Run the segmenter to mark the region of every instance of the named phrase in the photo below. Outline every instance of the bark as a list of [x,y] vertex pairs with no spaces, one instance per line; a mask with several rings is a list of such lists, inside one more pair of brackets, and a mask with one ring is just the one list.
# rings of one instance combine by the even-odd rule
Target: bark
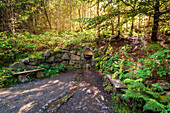
[[111,23],[112,31],[112,37],[114,34],[114,20],[111,19]]
[[132,17],[132,23],[130,32],[130,36],[134,35],[133,34],[134,24],[134,17]]
[[[11,7],[11,13],[12,25],[11,29],[12,33],[12,37],[16,36],[15,35],[15,24],[14,20],[15,20],[13,9],[12,4]],[[13,4],[13,1],[12,2]]]
[[51,25],[47,12],[45,5],[45,0],[43,2],[43,4],[45,15],[47,19],[48,23],[50,27],[50,31],[51,29]]
[[[120,38],[120,12],[118,12],[118,34],[117,39]],[[118,2],[118,11],[120,11],[120,6]]]
[[[97,15],[99,18],[99,0],[98,0],[97,9]],[[99,23],[98,25],[98,37],[101,37],[100,32],[100,27],[99,29],[100,25]]]
[[33,13],[33,33],[36,34],[35,27],[35,22],[34,11]]
[[[70,7],[70,19],[72,19],[72,0],[70,0],[70,5],[69,3]],[[70,21],[70,31],[72,31],[73,26],[72,25],[72,21]]]
[[159,12],[160,14],[159,9],[159,0],[156,0],[156,5],[155,3],[154,9],[155,13],[154,11],[153,25],[151,39],[153,41],[158,41],[157,37],[157,33],[159,24]]
[[90,5],[90,19],[92,17],[91,8],[91,2]]

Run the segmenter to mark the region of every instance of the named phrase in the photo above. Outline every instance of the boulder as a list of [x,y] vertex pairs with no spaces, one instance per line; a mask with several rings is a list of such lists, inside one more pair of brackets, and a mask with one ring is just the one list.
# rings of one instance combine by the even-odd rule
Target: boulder
[[19,61],[25,64],[28,64],[29,62],[29,58],[26,58],[21,60]]
[[69,60],[70,58],[69,59],[69,54],[68,53],[64,53],[61,59],[64,60]]
[[54,61],[55,63],[59,63],[63,60],[59,58],[55,58]]
[[50,57],[53,53],[50,51],[48,50],[44,52],[43,55],[43,56],[48,57]]
[[76,50],[73,50],[69,52],[72,54],[76,54]]
[[60,65],[62,64],[66,65],[65,66],[69,64],[68,61],[62,61],[60,64]]
[[50,57],[45,61],[48,63],[53,63],[55,58],[56,57],[52,56]]
[[29,62],[34,62],[36,60],[32,57],[30,57],[29,60]]
[[70,60],[69,65],[71,65],[72,66],[76,64],[76,61]]
[[38,66],[27,65],[27,70],[33,70]]
[[41,71],[40,71],[36,73],[36,77],[39,78],[44,76],[44,73]]
[[80,51],[79,51],[77,51],[77,55],[79,55],[80,57],[81,53]]
[[18,78],[22,83],[26,83],[30,81],[29,80],[25,75],[19,75]]
[[57,58],[61,58],[63,55],[63,53],[56,53],[55,56]]
[[12,69],[10,70],[15,71],[19,69],[21,71],[23,71],[25,67],[24,63],[20,62],[15,62],[15,63],[11,65],[8,69]]
[[73,60],[80,60],[80,56],[72,54],[71,55],[70,59]]
[[55,67],[59,65],[59,63],[53,63],[49,66],[54,67]]
[[29,62],[29,65],[34,66],[38,65],[37,64],[37,62]]

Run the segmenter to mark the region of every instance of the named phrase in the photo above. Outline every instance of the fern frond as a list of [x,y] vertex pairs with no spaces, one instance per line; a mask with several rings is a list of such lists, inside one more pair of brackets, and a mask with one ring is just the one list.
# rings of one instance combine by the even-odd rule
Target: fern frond
[[133,83],[132,83],[128,85],[128,89],[136,89],[140,90],[141,89],[145,89],[145,85],[143,83],[139,82],[135,82]]
[[141,97],[142,96],[141,92],[140,92],[136,90],[126,90],[126,93],[123,95],[121,96],[125,99],[129,99],[130,98],[137,99]]
[[156,112],[162,112],[166,111],[165,107],[166,109],[166,106],[160,103],[154,99],[151,99],[151,98],[147,101],[146,102],[146,103],[143,107],[144,112],[146,110],[150,110]]

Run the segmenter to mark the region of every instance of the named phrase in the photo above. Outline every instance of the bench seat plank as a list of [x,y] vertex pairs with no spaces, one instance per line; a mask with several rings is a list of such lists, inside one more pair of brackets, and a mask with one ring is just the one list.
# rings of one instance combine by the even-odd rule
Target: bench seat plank
[[17,73],[12,74],[14,75],[18,75],[30,73],[35,72],[41,71],[46,69],[44,68],[39,68],[41,69],[32,70],[19,72]]

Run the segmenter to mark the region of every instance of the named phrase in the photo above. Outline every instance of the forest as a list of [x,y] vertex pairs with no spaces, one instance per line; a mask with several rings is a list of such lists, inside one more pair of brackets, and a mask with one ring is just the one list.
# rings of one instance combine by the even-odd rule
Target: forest
[[[101,84],[108,93],[112,96],[111,107],[114,112],[121,113],[142,112],[147,113],[166,113],[170,112],[170,32],[170,0],[1,0],[0,3],[0,87],[1,89],[22,83],[10,73],[5,73],[10,70],[9,66],[15,62],[19,62],[21,59],[33,57],[34,58],[40,57],[43,53],[49,50],[55,52],[62,51],[63,47],[65,49],[77,48],[81,51],[84,46],[88,44],[94,48],[94,65],[91,69],[103,73],[103,84]],[[36,65],[34,69],[45,68],[44,75],[41,79],[57,76],[61,70],[75,70],[81,68],[78,66],[72,66],[59,63],[52,68],[45,65]],[[113,91],[113,86],[107,79],[107,74],[111,74],[111,78],[121,80],[121,84],[125,84],[126,88],[117,93]],[[15,73],[22,71],[19,69],[11,72]],[[34,80],[34,77],[29,79]]]

